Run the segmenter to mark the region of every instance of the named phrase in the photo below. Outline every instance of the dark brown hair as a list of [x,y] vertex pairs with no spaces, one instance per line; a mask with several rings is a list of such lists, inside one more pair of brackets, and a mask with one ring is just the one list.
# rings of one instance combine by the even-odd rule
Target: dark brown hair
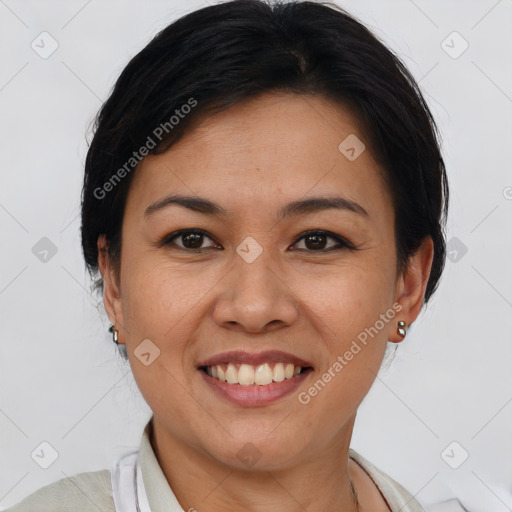
[[[86,264],[93,279],[98,273],[98,235],[106,234],[110,260],[119,275],[122,224],[126,197],[140,157],[139,148],[146,147],[150,154],[162,153],[184,134],[193,120],[263,92],[281,91],[300,94],[318,94],[351,107],[362,124],[374,158],[383,167],[394,205],[397,258],[400,270],[404,270],[409,259],[428,235],[434,241],[434,257],[425,295],[425,303],[437,287],[445,262],[444,228],[448,205],[448,185],[435,122],[415,80],[398,58],[361,23],[335,4],[304,1],[266,3],[260,0],[235,0],[199,9],[177,20],[160,32],[124,68],[110,96],[101,108],[95,123],[95,132],[87,154],[82,195],[82,246]],[[95,289],[104,287],[101,277],[95,283]]]

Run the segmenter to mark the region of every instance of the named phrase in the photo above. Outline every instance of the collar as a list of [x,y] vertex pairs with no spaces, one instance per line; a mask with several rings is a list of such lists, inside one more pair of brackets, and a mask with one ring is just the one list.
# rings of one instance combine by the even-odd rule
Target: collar
[[145,488],[149,504],[151,509],[160,512],[178,512],[183,510],[172,491],[155,454],[150,441],[152,433],[152,416],[144,428],[139,451],[139,460]]

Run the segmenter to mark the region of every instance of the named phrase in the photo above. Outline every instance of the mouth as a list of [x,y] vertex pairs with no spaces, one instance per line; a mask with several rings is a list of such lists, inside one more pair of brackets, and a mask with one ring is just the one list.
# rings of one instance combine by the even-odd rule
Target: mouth
[[278,362],[267,362],[258,365],[242,364],[234,362],[210,366],[201,366],[200,369],[210,377],[229,384],[245,386],[254,385],[263,386],[293,378],[306,372],[313,369],[309,366],[297,366],[292,363]]
[[270,351],[254,354],[237,351],[220,354],[202,362],[197,367],[210,389],[238,405],[249,406],[267,405],[289,394],[301,384],[314,369],[312,364],[295,356],[279,351]]
[[276,350],[253,353],[242,351],[232,351],[218,354],[199,363],[198,368],[214,379],[231,384],[245,386],[254,385],[269,385],[273,382],[281,382],[287,379],[291,379],[313,368],[311,363],[292,354]]

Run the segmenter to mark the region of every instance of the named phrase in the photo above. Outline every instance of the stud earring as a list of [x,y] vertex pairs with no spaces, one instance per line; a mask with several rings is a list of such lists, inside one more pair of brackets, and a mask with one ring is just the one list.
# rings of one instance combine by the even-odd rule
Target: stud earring
[[398,321],[397,324],[397,332],[400,336],[405,337],[406,333],[406,323],[403,321]]
[[113,342],[117,344],[119,344],[118,339],[118,335],[119,331],[117,329],[116,330],[114,325],[111,325],[109,328],[109,332],[111,332],[113,336]]

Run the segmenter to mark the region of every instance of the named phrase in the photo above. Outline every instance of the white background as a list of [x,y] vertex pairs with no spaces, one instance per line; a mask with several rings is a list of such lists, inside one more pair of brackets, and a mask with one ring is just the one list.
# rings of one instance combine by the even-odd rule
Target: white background
[[[114,459],[130,447],[138,447],[142,429],[151,414],[108,334],[108,321],[99,298],[89,294],[89,281],[81,253],[79,230],[80,191],[90,123],[125,65],[158,31],[182,14],[207,4],[197,1],[56,1],[0,0],[0,160],[0,259],[0,390],[0,507],[7,507],[44,485],[79,472],[109,468]],[[512,508],[512,335],[512,194],[511,147],[512,91],[512,0],[370,1],[339,1],[396,51],[420,83],[440,127],[451,190],[451,208],[446,237],[460,239],[459,250],[450,241],[451,254],[439,290],[399,347],[389,369],[383,369],[358,413],[352,447],[407,488],[428,510],[438,510],[432,504],[457,497],[470,512],[503,512]],[[32,460],[31,453],[45,440],[60,454],[56,462],[44,471]],[[56,51],[44,60],[30,46],[45,30],[59,43]],[[45,264],[33,254],[32,247],[47,236],[58,250]],[[441,455],[452,441],[459,443],[450,453],[452,465],[466,450],[470,456],[458,469],[452,469]],[[453,58],[465,42],[451,32],[457,31],[470,46],[457,58]]]

